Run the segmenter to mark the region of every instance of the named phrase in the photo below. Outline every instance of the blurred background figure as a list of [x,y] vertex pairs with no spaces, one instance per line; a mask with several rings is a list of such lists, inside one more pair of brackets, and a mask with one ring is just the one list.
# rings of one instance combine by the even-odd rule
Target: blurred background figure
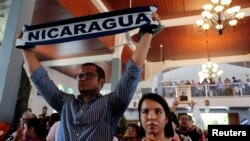
[[42,114],[41,114],[38,116],[39,118],[44,120],[44,122],[49,122],[50,117],[47,115],[47,110],[48,110],[47,106],[43,106],[42,110]]
[[139,126],[135,123],[131,123],[127,125],[127,127],[125,135],[124,140],[121,141],[141,141],[141,138],[139,134]]
[[50,129],[53,125],[55,123],[58,121],[60,121],[60,114],[58,113],[52,113],[49,118],[49,122],[48,123],[49,127],[49,131]]
[[24,124],[23,129],[19,128],[17,132],[17,141],[46,141],[45,136],[46,138],[46,130],[44,126],[43,126],[38,118],[30,118],[32,119],[28,119]]
[[120,126],[119,125],[116,129],[115,133],[115,137],[116,137],[118,141],[122,141],[124,138],[125,132],[125,128],[124,128]]
[[193,123],[193,120],[191,116],[186,113],[182,113],[180,114],[179,115],[179,119],[178,117],[179,124],[178,128],[176,130],[177,133],[179,134],[181,141],[205,141],[205,137],[202,129],[197,126],[196,127]]
[[16,141],[17,131],[19,130],[19,132],[23,132],[21,131],[20,130],[24,129],[24,125],[28,119],[35,118],[36,118],[36,115],[34,113],[27,111],[23,113],[19,123],[18,130],[17,130],[12,133],[11,134],[7,140],[5,141]]
[[54,113],[52,114],[51,114],[49,122],[49,129],[46,130],[48,130],[48,134],[46,138],[47,141],[57,141],[58,137],[59,130],[60,124],[60,114],[58,113]]
[[58,137],[59,129],[60,125],[60,121],[58,121],[54,123],[50,129],[48,134],[46,138],[46,141],[57,141]]

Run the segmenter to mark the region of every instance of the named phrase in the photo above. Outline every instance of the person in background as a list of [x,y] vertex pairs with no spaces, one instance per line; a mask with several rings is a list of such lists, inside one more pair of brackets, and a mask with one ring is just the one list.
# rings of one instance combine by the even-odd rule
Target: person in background
[[139,130],[139,126],[137,124],[133,123],[129,123],[127,126],[126,133],[124,139],[121,141],[140,141],[141,139],[139,133],[140,133]]
[[29,119],[33,118],[37,118],[35,114],[31,112],[27,111],[23,113],[19,123],[18,129],[9,136],[6,140],[7,141],[16,141],[17,133],[18,132],[23,132],[25,122]]
[[[178,135],[180,140],[183,141],[204,141],[205,139],[204,133],[203,132],[204,126],[204,122],[201,116],[199,108],[196,103],[192,100],[187,104],[191,107],[195,121],[195,125],[191,116],[186,113],[180,113],[178,116],[178,122],[177,127],[175,130]],[[179,103],[177,99],[176,98],[173,102],[172,109],[173,112],[176,112],[177,106],[178,108]]]
[[236,79],[233,75],[232,80],[233,85],[232,83],[233,89],[233,94],[236,96],[240,95],[240,87],[239,89],[240,84],[238,79]]
[[231,83],[232,83],[230,79],[229,78],[225,78],[224,83],[226,92],[226,96],[230,96],[233,95],[233,88]]
[[[23,49],[24,60],[28,67],[28,69],[31,74],[31,79],[41,95],[50,105],[54,109],[61,115],[59,134],[58,140],[62,141],[64,140],[68,141],[72,140],[93,141],[110,141],[114,136],[118,121],[125,111],[129,104],[140,80],[141,72],[149,50],[151,41],[153,36],[160,31],[161,25],[157,26],[153,26],[141,28],[141,37],[135,50],[131,58],[128,62],[125,70],[116,86],[115,90],[109,94],[102,96],[100,92],[105,82],[105,73],[103,69],[97,65],[92,63],[86,63],[82,65],[76,77],[78,84],[80,95],[76,97],[73,95],[66,94],[59,90],[52,80],[49,77],[46,70],[41,65],[32,48],[27,49]],[[155,20],[160,20],[158,15],[155,11],[151,17]],[[22,32],[18,34],[18,38],[22,38]]]
[[221,96],[225,95],[224,92],[225,92],[225,88],[224,83],[221,78],[222,77],[219,77],[217,83],[216,81],[217,87],[217,95]]
[[24,124],[23,129],[18,129],[22,131],[19,132],[18,130],[17,135],[17,139],[15,140],[20,141],[46,141],[45,136],[46,138],[46,130],[45,126],[43,126],[38,118],[30,118],[32,119],[28,119]]
[[60,114],[58,113],[52,113],[49,118],[49,128],[51,128],[55,122],[60,121]]
[[[204,122],[201,116],[200,110],[197,104],[192,100],[189,102],[188,103],[188,104],[191,108],[193,116],[195,120],[195,125],[202,129],[206,128],[205,127]],[[172,106],[171,111],[175,113],[177,108],[179,104],[178,98],[177,100],[176,98],[173,102]]]
[[49,127],[48,134],[46,138],[47,141],[57,141],[58,137],[58,135],[60,124],[60,114],[58,113],[52,113],[50,116]]
[[57,141],[58,140],[58,136],[60,124],[60,121],[56,121],[51,127],[48,134],[46,138],[46,141]]
[[249,95],[250,93],[250,79],[248,78],[247,77],[245,85],[246,91],[246,95]]
[[125,131],[126,129],[120,126],[119,125],[116,129],[115,133],[115,137],[116,137],[118,141],[122,141],[124,139]]
[[201,141],[205,141],[206,140],[204,131],[203,130],[203,129],[194,124],[194,121],[193,119],[189,114],[190,122],[191,120],[189,130],[190,134],[189,132],[191,139],[192,137],[192,141],[195,136],[196,133],[199,137],[199,140]]
[[174,131],[172,126],[172,122],[170,114],[170,110],[166,100],[157,94],[153,93],[148,93],[143,95],[143,96],[140,100],[138,105],[139,117],[140,122],[142,126],[142,129],[145,133],[145,137],[143,137],[142,141],[174,141],[176,140],[172,138],[174,135]]
[[205,137],[202,129],[198,127],[193,124],[193,120],[191,116],[186,113],[181,113],[178,118],[179,124],[178,128],[176,130],[177,134],[178,133],[181,140],[182,141],[205,141]]
[[42,124],[46,127],[48,133],[49,129],[49,126],[50,116],[47,115],[47,110],[48,110],[47,106],[43,106],[42,111],[42,113],[38,115],[38,117]]
[[42,115],[41,113],[38,117],[43,119],[47,122],[48,122],[50,117],[47,115],[47,110],[48,110],[47,106],[43,106],[42,111]]

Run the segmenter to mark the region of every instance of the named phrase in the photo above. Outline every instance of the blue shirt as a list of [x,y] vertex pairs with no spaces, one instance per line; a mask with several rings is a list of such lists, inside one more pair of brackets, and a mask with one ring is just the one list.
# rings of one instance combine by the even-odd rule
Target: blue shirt
[[119,119],[123,114],[128,106],[135,92],[138,83],[139,83],[142,70],[135,65],[132,60],[129,60],[125,70],[120,79],[114,91],[107,95],[103,96],[99,95],[94,97],[87,103],[81,100],[80,96],[76,97],[73,95],[66,94],[59,90],[52,80],[51,81],[45,69],[41,65],[36,71],[31,74],[31,79],[44,99],[56,110],[61,114],[61,119],[58,140],[61,141],[77,141],[75,140],[84,141],[111,141],[116,127]]

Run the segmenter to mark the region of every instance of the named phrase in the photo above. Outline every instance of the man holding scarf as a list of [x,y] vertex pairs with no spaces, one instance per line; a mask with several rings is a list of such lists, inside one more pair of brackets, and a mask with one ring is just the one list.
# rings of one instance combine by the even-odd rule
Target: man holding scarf
[[[119,118],[122,116],[130,102],[136,89],[138,83],[139,83],[142,70],[150,45],[152,38],[152,36],[158,32],[160,32],[154,29],[159,27],[145,27],[140,30],[144,32],[141,37],[137,47],[134,52],[131,58],[128,62],[125,70],[116,86],[115,90],[109,94],[101,97],[100,92],[105,82],[105,74],[102,68],[92,63],[83,64],[79,72],[76,76],[78,83],[78,87],[80,94],[76,97],[64,93],[57,88],[57,87],[49,77],[45,69],[41,65],[34,53],[32,48],[27,49],[23,49],[23,53],[25,61],[31,74],[31,79],[42,96],[51,106],[61,114],[61,119],[59,133],[59,141],[72,141],[76,140],[87,141],[111,141],[115,131]],[[153,16],[153,20],[159,20],[158,14],[154,11]],[[20,38],[22,33],[17,36]]]

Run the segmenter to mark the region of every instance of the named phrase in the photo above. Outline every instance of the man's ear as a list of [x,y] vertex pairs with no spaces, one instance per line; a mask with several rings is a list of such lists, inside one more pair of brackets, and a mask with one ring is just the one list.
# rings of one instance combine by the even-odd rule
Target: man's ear
[[105,83],[105,79],[103,78],[98,80],[100,81],[99,82],[101,86],[102,89],[103,87],[103,86]]

